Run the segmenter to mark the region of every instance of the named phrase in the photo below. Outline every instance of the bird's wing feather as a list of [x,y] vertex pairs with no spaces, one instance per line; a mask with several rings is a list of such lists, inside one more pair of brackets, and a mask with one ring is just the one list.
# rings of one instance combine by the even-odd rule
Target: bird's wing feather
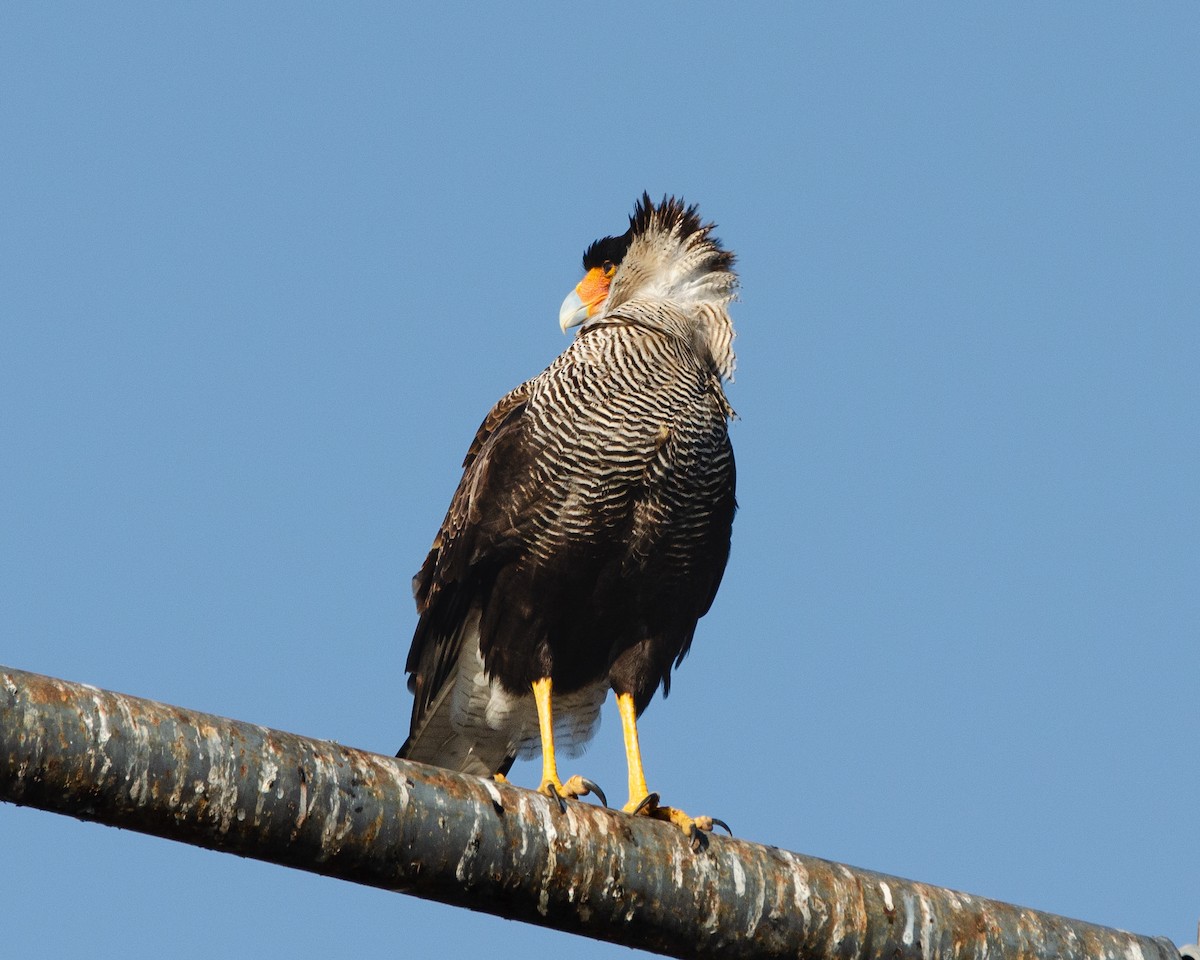
[[412,583],[420,619],[406,665],[410,689],[414,692],[413,729],[418,727],[424,715],[454,675],[464,639],[463,625],[473,619],[469,614],[483,603],[488,578],[473,576],[471,568],[481,563],[495,563],[502,551],[503,528],[496,515],[505,512],[509,498],[496,495],[497,475],[506,475],[525,450],[521,420],[529,394],[528,384],[523,384],[502,398],[487,415],[477,432],[464,459],[464,472],[445,518],[422,566]]

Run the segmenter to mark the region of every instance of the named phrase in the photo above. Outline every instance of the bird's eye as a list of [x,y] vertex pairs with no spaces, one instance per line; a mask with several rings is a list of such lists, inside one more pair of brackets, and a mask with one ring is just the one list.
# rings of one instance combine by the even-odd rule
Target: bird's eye
[[610,278],[615,274],[616,266],[612,261],[605,261],[602,265],[602,270],[605,276]]

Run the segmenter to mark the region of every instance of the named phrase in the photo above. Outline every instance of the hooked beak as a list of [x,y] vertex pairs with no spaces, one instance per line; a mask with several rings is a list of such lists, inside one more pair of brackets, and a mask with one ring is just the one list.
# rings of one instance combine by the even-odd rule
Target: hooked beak
[[613,270],[611,266],[607,274],[602,267],[595,267],[588,270],[584,277],[574,289],[564,300],[560,308],[560,329],[565,333],[568,329],[580,325],[600,310],[608,296]]
[[559,321],[561,331],[565,334],[570,328],[575,327],[583,323],[588,318],[588,306],[581,298],[577,289],[573,289],[564,300],[560,308]]

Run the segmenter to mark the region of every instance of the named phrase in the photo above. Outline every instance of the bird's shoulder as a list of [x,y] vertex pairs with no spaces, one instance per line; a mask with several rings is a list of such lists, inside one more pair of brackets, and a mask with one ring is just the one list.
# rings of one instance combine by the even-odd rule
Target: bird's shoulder
[[425,610],[442,584],[460,574],[460,568],[479,545],[465,546],[462,542],[464,533],[471,531],[478,536],[482,512],[494,512],[501,504],[493,494],[498,484],[493,480],[498,467],[501,473],[511,473],[511,461],[522,457],[523,440],[521,420],[530,396],[532,381],[526,381],[506,394],[493,406],[476,431],[463,460],[463,472],[446,514],[422,566],[413,579],[413,590],[419,610]]
[[480,455],[492,440],[519,419],[532,393],[532,380],[523,383],[511,390],[495,403],[480,425],[465,455],[463,462],[464,475],[470,471]]

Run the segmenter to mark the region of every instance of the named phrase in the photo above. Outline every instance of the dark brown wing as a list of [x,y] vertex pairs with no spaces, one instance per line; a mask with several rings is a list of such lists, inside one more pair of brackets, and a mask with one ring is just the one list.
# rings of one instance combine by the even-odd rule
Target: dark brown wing
[[497,521],[508,509],[511,497],[504,497],[503,482],[524,455],[522,419],[529,392],[528,384],[523,384],[502,398],[491,410],[479,428],[464,459],[464,471],[445,518],[423,564],[413,580],[413,592],[420,617],[406,664],[414,700],[411,729],[417,731],[425,714],[455,670],[468,621],[480,607],[490,588],[496,567],[506,555],[504,524]]

